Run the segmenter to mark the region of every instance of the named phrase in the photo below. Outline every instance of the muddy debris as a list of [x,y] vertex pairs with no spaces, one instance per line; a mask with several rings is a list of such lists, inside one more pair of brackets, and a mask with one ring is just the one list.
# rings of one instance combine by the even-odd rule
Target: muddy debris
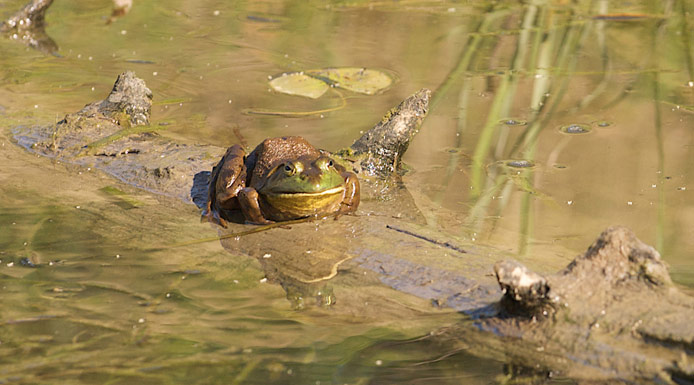
[[654,248],[643,243],[626,227],[611,227],[604,231],[583,255],[577,257],[564,269],[546,278],[513,261],[499,262],[494,269],[503,295],[499,301],[489,306],[471,311],[475,327],[501,338],[489,343],[462,326],[443,331],[441,337],[475,344],[483,356],[501,357],[518,365],[576,379],[609,382],[644,383],[654,381],[667,384],[690,383],[694,377],[694,328],[694,298],[682,293],[671,281],[666,264]]

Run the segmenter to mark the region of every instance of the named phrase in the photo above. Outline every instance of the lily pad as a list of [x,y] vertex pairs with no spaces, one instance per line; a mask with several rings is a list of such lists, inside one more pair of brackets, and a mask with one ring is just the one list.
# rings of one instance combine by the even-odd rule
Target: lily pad
[[291,95],[297,95],[315,99],[321,97],[330,87],[323,81],[307,75],[302,72],[295,72],[293,73],[285,73],[270,80],[269,85],[276,91]]
[[392,77],[382,71],[356,67],[343,67],[339,68],[330,68],[306,71],[306,74],[318,78],[327,82],[333,86],[354,92],[370,95],[373,95],[382,91],[389,87],[393,82]]

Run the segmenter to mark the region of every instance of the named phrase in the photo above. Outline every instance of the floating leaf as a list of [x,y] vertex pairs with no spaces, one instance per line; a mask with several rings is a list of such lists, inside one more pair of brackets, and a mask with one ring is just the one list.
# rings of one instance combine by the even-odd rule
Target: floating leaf
[[274,90],[282,93],[307,97],[314,99],[321,97],[328,89],[329,87],[325,82],[300,72],[296,72],[292,73],[286,73],[280,76],[273,78],[269,83]]
[[393,79],[387,74],[378,70],[354,67],[344,67],[340,68],[330,68],[306,71],[307,74],[323,80],[334,86],[354,92],[370,95],[383,91],[393,83]]

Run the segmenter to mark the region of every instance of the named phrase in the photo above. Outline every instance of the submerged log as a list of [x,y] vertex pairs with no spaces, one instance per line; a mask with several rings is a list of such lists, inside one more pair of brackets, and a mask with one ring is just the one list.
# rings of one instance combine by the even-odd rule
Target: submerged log
[[[224,153],[224,149],[216,146],[176,143],[157,134],[157,128],[149,125],[152,94],[143,81],[130,71],[119,75],[111,92],[106,99],[86,105],[82,110],[68,115],[54,126],[22,128],[16,129],[14,135],[19,144],[43,155],[54,157],[67,162],[96,167],[128,183],[150,191],[191,201],[202,208],[207,200],[207,184],[211,169]],[[347,164],[354,164],[357,170],[370,170],[381,177],[394,170],[425,117],[430,91],[421,90],[385,116],[380,122],[353,145],[354,151],[348,151],[350,160]]]
[[0,25],[0,32],[11,39],[19,41],[28,46],[48,54],[57,55],[58,47],[54,40],[47,35],[45,31],[45,14],[48,8],[53,2],[53,0],[32,0],[20,10],[1,24]]

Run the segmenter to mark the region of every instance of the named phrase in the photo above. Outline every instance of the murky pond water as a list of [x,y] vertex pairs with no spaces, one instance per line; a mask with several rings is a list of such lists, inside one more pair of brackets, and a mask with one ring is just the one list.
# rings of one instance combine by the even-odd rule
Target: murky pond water
[[[204,1],[135,2],[125,15],[111,18],[111,1],[55,1],[47,14],[47,33],[60,47],[55,57],[3,37],[0,43],[0,383],[356,383],[500,383],[519,373],[502,362],[474,357],[474,349],[450,351],[420,336],[464,317],[421,298],[387,288],[376,279],[360,280],[347,268],[336,305],[296,309],[281,286],[264,280],[266,273],[258,260],[226,251],[218,241],[171,247],[218,234],[209,224],[200,224],[196,206],[134,189],[96,171],[39,158],[12,144],[11,129],[19,125],[50,124],[107,94],[117,74],[127,69],[135,71],[155,94],[151,124],[176,141],[226,146],[241,142],[251,146],[269,136],[302,135],[317,146],[333,150],[349,144],[401,100],[424,86],[434,91],[430,114],[406,155],[405,184],[428,228],[441,236],[492,247],[542,271],[554,271],[586,248],[607,225],[624,224],[662,253],[677,284],[694,288],[692,179],[694,110],[694,32],[690,12],[694,2],[633,2],[618,6],[606,1],[581,4],[545,3],[490,5],[440,1],[363,2],[282,1],[244,2]],[[268,79],[276,74],[337,66],[359,66],[382,69],[398,80],[391,88],[375,96],[332,90],[315,100],[269,92]],[[0,2],[3,19],[25,4],[22,0]],[[419,264],[436,264],[422,255]],[[261,115],[254,110],[286,113]]]

